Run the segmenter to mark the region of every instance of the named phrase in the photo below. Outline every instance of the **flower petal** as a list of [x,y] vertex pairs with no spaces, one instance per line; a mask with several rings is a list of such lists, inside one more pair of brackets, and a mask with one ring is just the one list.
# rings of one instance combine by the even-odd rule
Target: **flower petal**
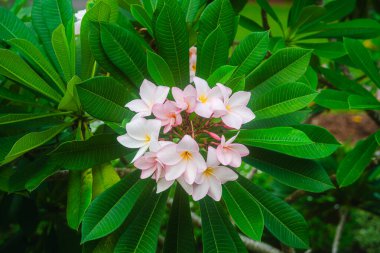
[[203,79],[195,76],[193,79],[195,86],[197,94],[197,97],[203,96],[207,96],[207,94],[210,90],[209,86],[206,80]]
[[146,79],[144,79],[140,87],[140,93],[139,91],[140,96],[145,103],[151,108],[153,105],[155,100],[156,90],[157,86],[153,83]]
[[201,103],[197,103],[194,112],[198,115],[205,118],[210,118],[213,112],[214,111],[210,108],[210,104],[206,103],[205,104]]
[[237,180],[238,176],[233,170],[227,167],[223,166],[219,166],[215,167],[213,172],[214,176],[218,178],[219,182],[220,180],[222,184],[228,181],[233,181]]
[[164,178],[162,178],[158,180],[157,184],[157,188],[156,193],[159,193],[164,191],[168,189],[174,182],[174,180],[168,181]]
[[159,103],[160,104],[164,103],[168,95],[170,88],[168,87],[163,86],[159,86],[156,88],[155,95],[155,100],[154,98],[155,104]]
[[238,107],[232,108],[232,112],[237,115],[241,118],[243,124],[247,123],[254,119],[255,118],[255,114],[252,111],[252,110],[247,107],[243,106],[245,107]]
[[142,156],[148,149],[149,147],[149,145],[144,145],[146,146],[141,147],[136,154],[133,160],[132,159],[132,163]]
[[178,144],[177,147],[177,152],[180,153],[185,151],[194,152],[199,152],[199,147],[197,143],[191,136],[187,135],[185,135]]
[[187,163],[182,161],[174,165],[168,166],[166,167],[166,171],[165,176],[166,180],[174,180],[178,178],[183,175],[186,170],[187,166]]
[[241,157],[245,157],[245,156],[249,155],[249,150],[245,145],[237,143],[235,143],[230,145],[231,149],[232,149],[238,153]]
[[211,176],[210,178],[209,176],[209,186],[208,195],[216,201],[218,201],[221,199],[222,193],[222,186],[220,181],[216,178]]
[[126,124],[126,130],[128,135],[137,140],[144,141],[146,140],[146,136],[148,133],[145,127],[147,123],[147,120],[144,118],[138,118]]
[[217,157],[216,149],[210,146],[208,147],[207,158],[207,166],[210,167],[214,167],[219,165],[220,163]]
[[140,99],[135,99],[126,104],[125,107],[126,107],[132,111],[135,112],[140,113],[142,112],[146,114],[150,115],[150,109],[144,101]]
[[117,137],[118,142],[122,145],[128,148],[139,148],[145,145],[145,142],[143,141],[137,140],[133,138],[132,138],[127,134],[120,136]]
[[242,118],[237,115],[232,113],[228,113],[221,117],[224,124],[228,126],[229,127],[239,130],[241,128],[242,122]]
[[181,161],[181,157],[180,156],[177,152],[177,144],[172,143],[165,146],[160,149],[157,154],[157,158],[164,164],[169,165],[174,165],[180,162]]
[[192,195],[193,191],[193,186],[189,184],[188,184],[184,181],[183,177],[181,177],[177,179],[178,182],[186,192],[187,194]]
[[207,194],[209,190],[209,184],[207,180],[205,180],[202,184],[198,185],[198,184],[193,185],[193,194],[192,194],[194,201],[197,201],[205,197]]
[[246,106],[250,100],[251,94],[252,93],[243,91],[239,91],[235,93],[230,97],[228,104],[232,107],[239,106]]

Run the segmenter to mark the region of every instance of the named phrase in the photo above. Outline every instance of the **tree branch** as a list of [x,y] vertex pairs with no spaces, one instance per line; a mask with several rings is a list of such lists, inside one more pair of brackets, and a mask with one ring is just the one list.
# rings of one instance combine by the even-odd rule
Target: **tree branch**
[[340,213],[340,218],[336,231],[332,247],[332,253],[338,253],[339,249],[339,245],[343,230],[344,226],[346,222],[348,213],[348,209],[344,208],[343,207]]
[[267,15],[266,11],[263,9],[261,9],[261,15],[263,28],[266,30],[270,30],[270,28]]

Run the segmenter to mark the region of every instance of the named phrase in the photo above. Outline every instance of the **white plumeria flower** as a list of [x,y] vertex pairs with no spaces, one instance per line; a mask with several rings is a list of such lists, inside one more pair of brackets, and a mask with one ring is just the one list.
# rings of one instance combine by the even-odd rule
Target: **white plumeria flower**
[[161,121],[153,119],[148,120],[144,118],[139,118],[134,120],[126,125],[126,130],[128,132],[124,135],[118,137],[117,140],[124,146],[128,148],[140,148],[132,161],[133,162],[140,157],[147,151],[150,146],[155,144],[158,140],[160,130],[161,126]]
[[82,10],[80,10],[77,12],[75,14],[76,21],[74,25],[75,31],[75,35],[80,35],[80,33],[81,23],[83,18],[86,13],[86,9]]
[[157,183],[157,188],[156,193],[159,193],[164,191],[171,187],[174,182],[177,181],[182,187],[189,195],[192,195],[193,191],[193,185],[189,184],[184,180],[184,176],[182,176],[174,180],[167,181],[165,177],[160,178]]
[[150,116],[152,113],[152,109],[155,104],[163,104],[165,101],[169,92],[169,88],[164,86],[157,86],[151,82],[145,79],[141,85],[139,94],[142,99],[137,99],[133,100],[126,104],[126,107],[138,114],[133,118]]
[[207,155],[207,169],[198,175],[193,186],[193,193],[192,195],[194,200],[197,201],[203,198],[208,195],[215,200],[218,201],[221,199],[222,193],[222,184],[228,181],[232,181],[237,180],[238,176],[233,170],[229,168],[224,166],[220,166],[220,162],[218,161],[216,151],[214,147],[209,147]]
[[199,152],[199,147],[195,140],[191,137],[189,135],[185,135],[178,144],[173,143],[168,145],[164,147],[158,152],[157,157],[166,165],[165,174],[165,180],[170,181],[175,180],[183,175],[185,182],[189,184],[193,184],[195,180],[197,174],[205,170],[206,168],[206,164],[203,157]]
[[248,156],[249,152],[249,151],[247,147],[241,144],[235,143],[232,142],[237,138],[238,134],[231,138],[227,141],[226,141],[224,136],[221,137],[221,143],[218,145],[217,150],[217,157],[220,162],[224,165],[229,165],[236,168],[241,166],[242,161],[242,157]]
[[210,118],[215,111],[223,111],[225,108],[221,98],[222,95],[219,87],[215,86],[211,90],[208,84],[205,80],[198,77],[194,77],[194,83],[196,88],[197,96],[197,100],[198,102],[195,108],[195,113],[202,117],[206,118]]
[[255,118],[254,113],[247,106],[250,99],[251,93],[249,92],[239,91],[235,93],[230,97],[232,91],[227,87],[221,84],[217,84],[221,91],[224,99],[224,109],[215,113],[222,119],[223,123],[229,127],[236,129],[240,129],[242,125],[249,122]]

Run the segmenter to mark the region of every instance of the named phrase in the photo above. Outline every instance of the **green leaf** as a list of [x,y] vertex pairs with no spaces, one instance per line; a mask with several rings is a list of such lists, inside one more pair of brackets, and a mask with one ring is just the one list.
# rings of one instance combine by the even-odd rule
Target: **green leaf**
[[145,50],[136,36],[129,31],[115,25],[109,24],[101,24],[101,40],[103,48],[111,62],[120,69],[137,88],[139,88],[147,72],[146,67],[146,63]]
[[308,67],[307,72],[306,70],[305,74],[297,81],[308,85],[311,89],[316,90],[318,85],[318,76],[316,72],[314,71],[312,67]]
[[313,53],[318,56],[321,57],[331,59],[336,59],[345,56],[347,53],[343,47],[343,43],[339,42],[330,42],[326,43],[297,43],[297,45],[303,48],[309,49],[313,49]]
[[354,148],[349,152],[345,156],[341,162],[340,160],[339,166],[337,170],[337,180],[340,187],[345,187],[350,185],[356,181],[361,175],[365,169],[371,162],[373,156],[379,145],[376,140],[375,133],[364,140],[358,142]]
[[19,39],[15,38],[17,39],[12,39],[7,41],[11,46],[25,57],[29,64],[31,64],[39,73],[48,77],[46,81],[49,82],[50,80],[54,82],[57,87],[64,93],[66,88],[64,84],[59,75],[43,53],[32,43],[24,39]]
[[143,27],[147,28],[148,33],[152,36],[153,36],[152,20],[151,19],[146,11],[141,5],[137,4],[133,4],[132,6],[131,4],[130,10],[132,15]]
[[22,114],[23,113],[11,114],[0,115],[0,126],[3,125],[18,123],[27,121],[36,120],[43,118],[54,117],[67,115],[69,113],[63,112],[59,112],[57,113],[46,113],[32,114],[28,113]]
[[260,241],[263,232],[264,226],[264,220],[262,212],[260,208],[256,202],[247,191],[238,184],[223,184],[223,199],[227,207],[230,214],[238,227],[242,231],[248,236],[254,240]]
[[46,143],[56,136],[72,123],[66,123],[58,125],[54,126],[46,130],[38,132],[31,132],[25,135],[20,138],[12,145],[10,150],[6,151],[7,153],[4,158],[0,162],[0,166],[10,162],[19,157],[27,152],[40,146]]
[[379,72],[374,63],[370,54],[366,48],[364,47],[362,43],[356,40],[347,38],[344,38],[344,46],[347,51],[350,58],[365,74],[367,74],[370,79],[380,88],[380,76]]
[[149,74],[157,85],[162,85],[170,87],[174,87],[175,86],[175,82],[173,76],[173,75],[168,65],[162,57],[155,53],[151,51],[147,51],[147,62],[148,70]]
[[62,23],[53,31],[52,36],[52,45],[55,55],[57,59],[65,81],[69,82],[75,74],[75,66],[71,66],[72,61],[71,56],[70,47],[67,40],[65,28]]
[[348,91],[346,92],[365,96],[373,97],[373,95],[366,89],[361,85],[341,74],[336,72],[336,71],[330,69],[320,68],[320,72],[324,75],[327,80],[331,82],[334,86],[343,91]]
[[201,6],[202,2],[201,0],[182,0],[181,3],[181,7],[184,11],[186,17],[186,21],[187,23],[191,23],[194,22],[197,16],[197,14]]
[[121,157],[132,152],[117,142],[117,135],[113,134],[100,134],[92,137],[85,141],[69,141],[61,144],[58,148],[51,152],[51,161],[58,165],[70,170],[81,170],[93,167],[93,166],[102,164]]
[[81,104],[79,98],[78,93],[76,89],[76,85],[78,84],[82,81],[78,76],[74,76],[68,83],[66,92],[60,103],[58,107],[59,110],[79,112],[81,109]]
[[208,78],[207,81],[210,87],[213,87],[217,84],[215,83],[220,83],[225,84],[232,76],[234,72],[237,68],[237,66],[224,65],[215,70]]
[[267,129],[245,130],[241,130],[235,141],[249,146],[258,147],[278,152],[292,156],[301,158],[312,159],[326,157],[333,153],[339,146],[339,144],[333,136],[326,130],[322,128],[310,125],[297,125],[299,126],[287,127],[276,127]]
[[356,19],[350,21],[333,23],[329,24],[320,24],[307,32],[314,32],[307,35],[297,39],[323,38],[336,38],[345,37],[354,38],[367,39],[376,37],[380,35],[380,27],[378,22],[374,20],[368,19]]
[[298,111],[291,113],[290,113],[273,118],[254,120],[248,123],[243,125],[244,130],[245,129],[253,129],[268,128],[280,126],[290,126],[300,124],[306,120],[310,113],[310,110],[300,110],[302,111]]
[[91,204],[84,216],[82,227],[82,243],[92,240],[97,239],[109,234],[117,229],[123,222],[131,211],[134,205],[145,188],[152,188],[152,181],[142,180],[139,178],[140,174],[138,171],[135,171],[107,190],[97,197]]
[[124,107],[125,105],[131,97],[131,92],[112,78],[106,77],[95,77],[77,85],[77,89],[80,100],[85,111],[94,117],[101,120],[121,123],[124,119],[131,115],[131,112]]
[[181,9],[174,0],[170,6],[165,3],[158,16],[154,26],[154,30],[159,53],[167,63],[172,72],[176,86],[183,87],[188,84],[189,80],[189,36],[186,27],[185,18]]
[[272,18],[280,27],[283,32],[283,27],[281,22],[277,15],[274,11],[272,7],[270,5],[268,1],[269,0],[257,0],[257,2],[263,10],[264,9]]
[[[81,51],[81,78],[85,80],[91,77],[94,70],[95,59],[94,55],[100,53],[97,51],[101,50],[100,37],[100,33],[98,32],[90,31],[90,22],[105,23],[114,23],[118,20],[119,9],[117,1],[111,0],[101,0],[97,1],[95,5],[87,11],[82,20],[81,25],[80,31]],[[98,50],[93,53],[91,50],[93,48]],[[97,45],[91,48],[91,44]],[[104,64],[101,65],[104,67]]]
[[240,15],[239,21],[239,25],[248,30],[252,32],[262,32],[266,30],[263,28],[257,23],[251,19],[248,18],[242,15]]
[[269,32],[255,32],[257,33],[252,33],[243,39],[234,51],[231,57],[229,64],[233,65],[237,65],[239,66],[234,75],[239,76],[244,74],[247,75],[263,60],[267,52],[269,45]]
[[290,27],[298,20],[302,10],[303,9],[307,6],[314,4],[315,1],[313,0],[294,0],[290,9],[288,17],[288,27]]
[[307,106],[318,94],[317,92],[306,85],[301,83],[287,83],[273,88],[273,89],[263,95],[255,95],[258,93],[252,92],[252,99],[251,108],[255,114],[257,119],[261,119],[270,118],[278,116],[299,110]]
[[201,16],[199,22],[198,44],[198,48],[202,48],[202,46],[208,36],[219,26],[225,34],[229,45],[231,44],[235,36],[238,20],[229,0],[216,0],[207,5]]
[[29,41],[35,45],[39,45],[38,39],[37,38],[30,28],[29,28],[18,18],[12,13],[6,9],[4,8],[0,8],[0,40],[2,40],[6,41],[10,39],[17,38],[24,39]]
[[167,229],[163,251],[165,253],[195,253],[196,251],[193,229],[192,219],[190,213],[189,196],[182,188],[179,184],[177,184],[174,198],[170,213],[169,223],[168,221]]
[[39,76],[35,73],[33,69],[22,60],[20,56],[13,52],[5,49],[0,49],[0,74],[5,76],[29,88],[34,90],[58,103],[61,99],[61,95],[52,88]]
[[300,31],[304,26],[308,26],[309,24],[313,24],[319,20],[325,13],[326,9],[320,6],[316,6],[314,5],[312,6],[308,6],[304,8],[301,12],[299,17],[295,23],[289,28],[289,32],[290,36],[295,33],[300,33]]
[[348,98],[348,103],[350,108],[352,109],[371,110],[380,110],[380,103],[375,97],[371,97],[356,95],[350,95]]
[[54,64],[57,69],[61,68],[54,51],[52,43],[52,35],[55,30],[62,24],[67,29],[73,17],[73,9],[71,1],[57,0],[37,0],[33,2],[32,15],[31,14],[33,27],[36,31],[50,59]]
[[67,195],[67,208],[66,213],[68,225],[73,229],[77,230],[83,218],[84,214],[91,202],[92,196],[92,176],[91,169],[83,171],[70,171],[69,175]]
[[226,184],[239,184],[247,190],[259,205],[263,213],[265,225],[272,234],[282,242],[290,247],[299,248],[309,248],[308,229],[307,224],[302,215],[286,203],[263,189],[257,186],[243,177],[239,177],[238,182],[229,182]]
[[246,81],[248,90],[256,87],[254,91],[256,93],[264,93],[269,91],[273,88],[280,84],[293,82],[297,80],[304,74],[307,69],[311,55],[311,51],[309,50],[298,48],[287,48],[278,51],[248,75]]
[[121,180],[119,176],[112,165],[109,163],[105,163],[105,164],[94,166],[92,170],[93,183],[92,190],[92,197],[93,199],[109,188]]
[[230,88],[231,88],[232,92],[242,91],[245,90],[245,76],[243,75],[244,76],[240,76],[230,79],[225,85]]
[[18,103],[32,104],[35,105],[36,103],[36,102],[33,97],[28,96],[24,94],[20,94],[17,92],[10,91],[9,89],[5,88],[0,86],[0,98],[4,99]]
[[324,168],[317,161],[296,158],[265,150],[254,148],[256,149],[251,149],[251,156],[245,158],[244,161],[256,168],[273,176],[279,181],[284,184],[295,188],[313,192],[322,192],[334,188],[334,186]]
[[148,200],[146,205],[142,208],[141,212],[126,230],[119,240],[114,251],[115,253],[128,252],[155,253],[157,245],[160,229],[161,221],[165,213],[165,209],[169,191],[162,192],[164,193],[157,194],[153,192]]
[[218,68],[226,64],[228,57],[228,51],[229,45],[225,34],[219,25],[215,30],[211,32],[204,42],[202,47],[198,54],[197,59],[197,76],[206,79]]
[[205,198],[200,201],[201,210],[202,226],[202,232],[203,252],[234,252],[238,253],[242,252],[246,252],[246,250],[235,230],[231,230],[232,226],[226,214],[218,202],[213,201],[210,197],[206,196]]

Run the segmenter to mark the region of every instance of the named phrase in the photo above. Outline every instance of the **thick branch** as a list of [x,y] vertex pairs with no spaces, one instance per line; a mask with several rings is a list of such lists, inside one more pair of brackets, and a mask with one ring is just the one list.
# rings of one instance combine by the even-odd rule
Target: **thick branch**
[[270,28],[267,15],[266,11],[263,9],[261,9],[261,15],[263,28],[266,30],[270,30]]

